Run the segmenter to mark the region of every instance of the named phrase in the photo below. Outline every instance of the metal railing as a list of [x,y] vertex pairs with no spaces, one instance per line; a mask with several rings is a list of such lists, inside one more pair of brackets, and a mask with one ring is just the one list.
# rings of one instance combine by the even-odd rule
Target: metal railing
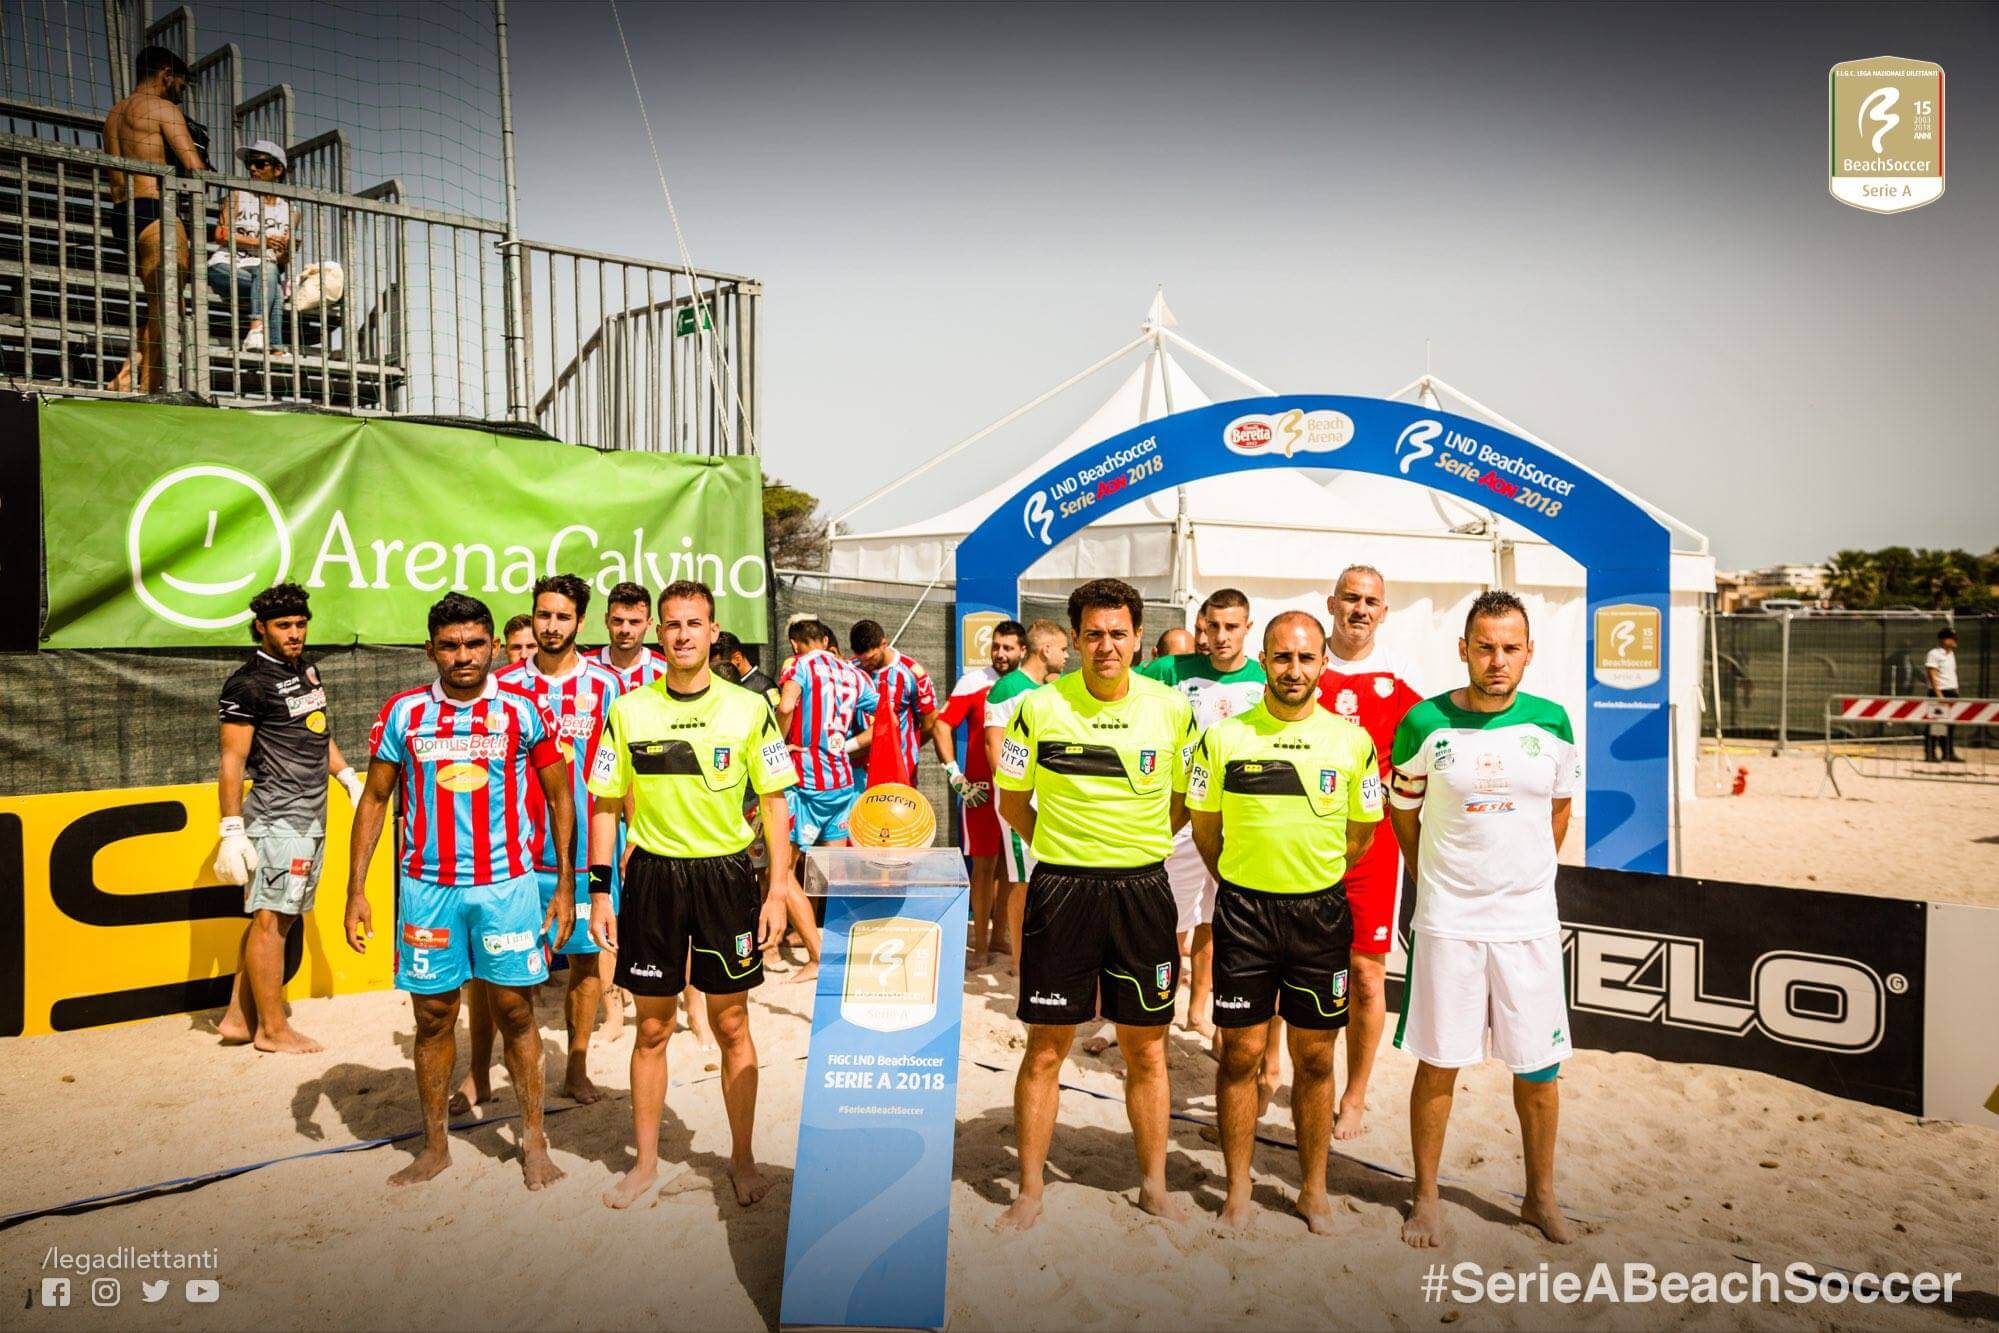
[[290,84],[280,83],[255,94],[235,106],[233,116],[237,142],[247,144],[260,139],[268,139],[287,148],[293,143],[294,127],[294,95]]
[[1841,797],[1837,769],[1840,763],[1863,778],[1912,779],[1980,784],[1999,783],[1999,752],[1993,745],[1999,738],[1999,700],[1921,696],[1833,696],[1826,697],[1823,714],[1825,778],[1820,788]]
[[524,241],[520,245],[523,296],[520,326],[531,416],[544,430],[571,442],[630,449],[721,455],[753,452],[756,446],[757,360],[761,287],[754,279]]
[[[721,455],[755,450],[761,289],[753,279],[522,241],[521,310],[509,313],[501,277],[501,223],[408,206],[394,180],[352,194],[296,180],[273,184],[222,176],[183,177],[165,168],[44,139],[0,134],[0,371],[28,388],[75,393],[189,392],[223,401],[302,402],[354,411],[532,421],[560,439],[604,447]],[[337,264],[345,287],[339,300],[301,313],[290,308],[259,349],[242,347],[253,313],[238,289],[238,261],[249,257],[230,228],[215,235],[235,189],[284,201],[292,215],[285,267],[294,298],[311,266]],[[148,281],[133,243],[139,203],[112,197],[145,180],[178,225],[158,227],[158,265]],[[304,174],[313,180],[345,176],[346,139],[336,130],[298,147]],[[126,368],[144,342],[149,292],[162,293],[156,343],[141,359],[158,368],[134,378]]]
[[208,155],[211,166],[219,172],[234,172],[235,116],[237,106],[243,102],[241,49],[229,43],[190,62],[188,89],[183,100],[185,114],[204,128],[209,136]]

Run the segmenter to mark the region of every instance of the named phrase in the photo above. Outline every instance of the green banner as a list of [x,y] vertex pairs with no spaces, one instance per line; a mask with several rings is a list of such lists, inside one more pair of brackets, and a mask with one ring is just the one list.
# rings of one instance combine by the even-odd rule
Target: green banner
[[[426,609],[448,589],[485,600],[499,621],[527,609],[532,581],[551,572],[579,573],[601,593],[629,578],[656,592],[673,579],[697,578],[714,589],[721,626],[754,643],[767,637],[758,460],[613,452],[391,420],[82,400],[43,401],[39,423],[48,608],[44,639],[58,649],[246,643],[249,598],[273,581],[296,580],[311,594],[315,642],[419,643],[426,637]],[[600,602],[586,616],[585,642],[602,642]]]

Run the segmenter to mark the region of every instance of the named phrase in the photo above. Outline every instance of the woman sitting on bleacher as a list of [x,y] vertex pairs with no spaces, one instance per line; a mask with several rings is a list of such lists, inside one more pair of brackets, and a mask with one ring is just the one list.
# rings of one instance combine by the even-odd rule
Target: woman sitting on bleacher
[[[241,348],[247,352],[263,351],[269,336],[272,356],[286,356],[282,323],[284,312],[283,275],[291,244],[291,212],[286,199],[237,189],[231,193],[228,211],[214,228],[207,272],[210,289],[219,297],[232,301],[251,318]],[[280,181],[287,171],[287,162],[283,149],[266,138],[235,150],[248,173],[257,181]],[[234,235],[233,267],[230,245],[232,231]]]

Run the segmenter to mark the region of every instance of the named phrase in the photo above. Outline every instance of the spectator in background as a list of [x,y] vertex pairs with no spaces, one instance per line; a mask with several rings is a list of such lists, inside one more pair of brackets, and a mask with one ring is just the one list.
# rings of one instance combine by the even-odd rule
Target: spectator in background
[[745,688],[763,695],[775,707],[779,699],[778,684],[761,670],[757,656],[732,633],[724,631],[719,634],[711,661],[731,668],[735,674],[732,678]]
[[[284,311],[283,275],[290,254],[292,218],[288,201],[273,195],[232,189],[226,210],[213,227],[207,273],[210,290],[250,318],[240,349],[246,352],[263,352],[269,342],[271,356],[287,356],[281,323]],[[289,166],[283,149],[271,140],[260,139],[235,151],[251,177],[264,184],[283,180]]]
[[[1926,692],[1931,698],[1952,699],[1959,697],[1959,684],[1955,653],[1957,638],[1954,628],[1947,626],[1938,632],[1937,646],[1928,652],[1924,665]],[[1925,759],[1929,762],[1958,763],[1951,726],[1937,722],[1925,729]]]
[[[113,106],[102,127],[105,153],[197,173],[206,165],[180,106],[191,76],[185,60],[162,46],[149,46],[139,53],[136,63],[137,82],[132,93]],[[151,393],[160,387],[163,371],[160,335],[162,244],[161,177],[114,170],[108,173],[111,203],[106,222],[143,283],[145,306],[138,347],[106,387],[115,391]],[[188,235],[175,218],[175,253],[183,280],[187,276]]]
[[524,613],[515,615],[507,621],[502,639],[506,658],[506,665],[517,663],[533,653],[536,647],[532,616]]

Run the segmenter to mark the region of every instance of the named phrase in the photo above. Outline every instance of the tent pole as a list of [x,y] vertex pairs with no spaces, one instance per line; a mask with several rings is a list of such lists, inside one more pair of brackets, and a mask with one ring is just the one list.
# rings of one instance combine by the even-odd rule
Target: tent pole
[[1157,331],[1173,341],[1181,348],[1247,386],[1266,396],[1277,396],[1277,391],[1263,384],[1215,357],[1171,330],[1162,328]]
[[1149,341],[1149,334],[1142,334],[1115,351],[1001,418],[948,448],[925,463],[873,492],[835,516],[828,524],[828,535],[837,535],[840,524],[858,512],[945,462],[973,444],[1007,425]]
[[[1189,496],[1185,485],[1176,487],[1176,507],[1172,563],[1172,599],[1180,609],[1184,620],[1186,608],[1192,602],[1190,546],[1191,529]],[[1152,331],[1153,354],[1159,364],[1161,384],[1167,415],[1172,415],[1175,409],[1168,365],[1161,336],[1172,336],[1168,330],[1156,329]]]

